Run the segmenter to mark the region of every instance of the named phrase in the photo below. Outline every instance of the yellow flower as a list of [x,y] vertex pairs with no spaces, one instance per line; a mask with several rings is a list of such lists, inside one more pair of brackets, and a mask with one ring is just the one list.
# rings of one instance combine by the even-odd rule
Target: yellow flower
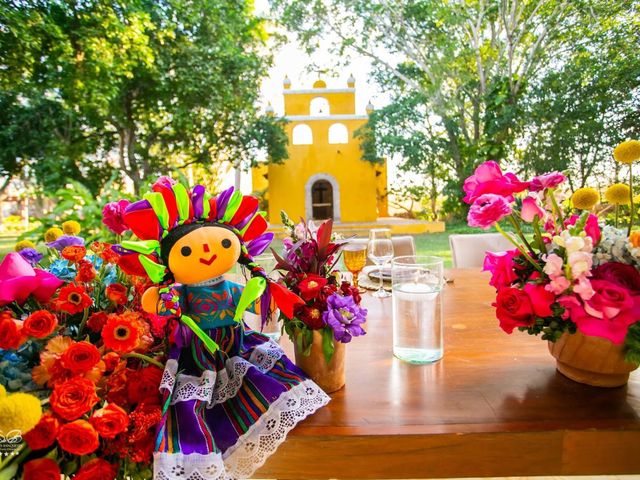
[[27,248],[35,248],[36,246],[32,241],[28,240],[21,240],[16,243],[14,248],[16,252],[19,252]]
[[47,230],[44,235],[45,242],[49,243],[54,241],[64,234],[63,230],[57,227],[52,227]]
[[73,220],[68,220],[70,221],[65,221],[62,225],[62,229],[65,234],[70,235],[77,235],[81,230],[81,226],[78,222]]
[[618,183],[614,184],[607,188],[604,195],[608,203],[619,205],[626,205],[630,203],[630,187],[626,184]]
[[40,401],[37,397],[24,393],[14,393],[0,398],[0,433],[5,435],[13,430],[17,430],[23,433],[30,431],[39,421],[42,415],[42,409]]
[[598,191],[596,189],[588,187],[584,187],[576,190],[573,194],[571,198],[574,207],[578,209],[587,210],[591,209],[599,202],[600,198]]
[[629,242],[636,248],[640,247],[640,231],[636,230],[637,231],[632,231],[629,237]]
[[621,142],[614,150],[613,155],[615,160],[621,163],[630,164],[639,159],[640,159],[640,141],[636,140],[629,140]]

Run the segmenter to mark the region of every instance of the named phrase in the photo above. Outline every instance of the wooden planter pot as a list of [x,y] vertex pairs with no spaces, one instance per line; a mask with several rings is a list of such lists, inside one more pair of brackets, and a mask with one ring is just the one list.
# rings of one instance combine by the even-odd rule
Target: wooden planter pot
[[304,355],[298,349],[297,342],[294,342],[295,363],[315,382],[327,393],[332,393],[342,388],[345,384],[345,355],[346,349],[344,343],[333,341],[335,349],[331,362],[327,363],[325,359],[322,347],[322,335],[317,331],[313,331],[313,341],[309,357]]

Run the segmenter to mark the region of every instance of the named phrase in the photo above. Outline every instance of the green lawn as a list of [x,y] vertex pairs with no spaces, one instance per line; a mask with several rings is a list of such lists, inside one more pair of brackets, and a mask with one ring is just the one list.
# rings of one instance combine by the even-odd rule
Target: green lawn
[[14,236],[0,236],[0,257],[2,257],[9,252],[14,250],[14,246],[18,238]]

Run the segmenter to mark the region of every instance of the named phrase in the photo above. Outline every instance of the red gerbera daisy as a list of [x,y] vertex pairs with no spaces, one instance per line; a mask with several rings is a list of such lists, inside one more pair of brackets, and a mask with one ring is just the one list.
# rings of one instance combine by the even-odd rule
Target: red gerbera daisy
[[144,332],[143,327],[134,315],[111,315],[102,330],[102,338],[105,346],[110,349],[120,353],[126,353],[131,351],[138,347],[141,337]]
[[93,303],[92,299],[87,295],[84,287],[73,284],[69,284],[61,289],[58,297],[55,303],[55,307],[59,310],[72,314],[81,312],[86,308],[90,307]]

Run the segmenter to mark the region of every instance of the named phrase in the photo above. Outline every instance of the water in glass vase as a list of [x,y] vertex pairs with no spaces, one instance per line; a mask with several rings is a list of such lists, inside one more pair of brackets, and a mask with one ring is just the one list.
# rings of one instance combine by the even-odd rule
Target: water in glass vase
[[443,354],[442,323],[441,286],[413,283],[394,284],[393,289],[393,355],[406,362],[420,364],[430,363],[440,360]]

